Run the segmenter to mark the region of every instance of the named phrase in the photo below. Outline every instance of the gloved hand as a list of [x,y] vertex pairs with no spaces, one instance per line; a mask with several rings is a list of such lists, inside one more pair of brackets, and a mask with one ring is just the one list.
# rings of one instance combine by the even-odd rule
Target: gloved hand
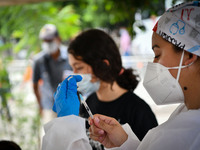
[[57,90],[54,95],[54,104],[53,108],[52,108],[54,112],[56,112],[58,117],[67,116],[67,115],[71,115],[73,114],[78,116],[79,114],[80,103],[77,94],[77,85],[76,83],[82,80],[82,77],[79,75],[71,75],[65,79],[58,87]]

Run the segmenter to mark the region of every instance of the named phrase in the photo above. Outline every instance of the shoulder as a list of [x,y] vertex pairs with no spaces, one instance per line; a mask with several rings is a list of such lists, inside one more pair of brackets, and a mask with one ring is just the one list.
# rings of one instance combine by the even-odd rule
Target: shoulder
[[[149,149],[161,149],[165,146],[165,149],[184,149],[182,150],[190,149],[195,150],[199,148],[200,146],[200,142],[199,144],[200,138],[200,120],[196,118],[200,117],[200,110],[189,110],[189,111],[181,113],[174,118],[166,122],[150,131],[143,142],[148,141],[151,143]],[[161,144],[156,144],[157,143],[163,143]],[[158,142],[154,143],[154,141]]]
[[42,51],[40,52],[34,56],[33,60],[36,64],[36,62],[41,62],[44,58],[46,55],[46,53]]
[[97,97],[96,92],[95,92],[91,94],[87,97],[86,102],[87,100],[87,103],[95,102],[93,101],[98,100]]
[[88,96],[88,99],[96,97],[96,92],[92,93]]
[[128,98],[132,99],[136,99],[138,101],[143,100],[141,98],[134,93],[130,91],[126,92],[124,95]]
[[133,93],[129,93],[129,97],[128,95],[129,98],[125,99],[126,106],[127,110],[132,110],[130,111],[134,114],[136,114],[136,116],[140,116],[140,119],[144,118],[148,119],[146,118],[150,119],[151,118],[152,120],[152,117],[154,121],[155,119],[156,121],[155,116],[151,108],[145,101],[135,94]]
[[137,106],[142,107],[147,107],[148,109],[149,106],[146,102],[134,93],[129,91],[129,92],[126,93],[125,97],[125,101],[129,101],[128,102],[136,107],[139,107]]
[[200,134],[200,120],[198,119],[200,115],[200,109],[198,110],[188,110],[187,112],[183,112],[178,115],[172,119],[171,119],[164,123],[158,128],[162,129],[166,129],[162,131],[171,132],[171,134],[175,133],[180,136],[187,137],[188,135],[192,136],[190,138],[196,137],[195,136]]
[[199,130],[200,133],[200,120],[196,118],[199,118],[200,114],[200,109],[197,110],[189,110],[184,112],[180,112],[177,116],[174,116],[174,118],[170,119],[168,124],[169,124],[170,127],[172,127],[178,124],[179,124],[180,127],[185,128],[191,128]]

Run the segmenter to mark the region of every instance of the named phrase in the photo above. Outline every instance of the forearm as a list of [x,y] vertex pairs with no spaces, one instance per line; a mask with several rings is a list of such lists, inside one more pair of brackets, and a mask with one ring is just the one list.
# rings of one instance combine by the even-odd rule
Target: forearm
[[34,93],[36,97],[39,107],[41,107],[41,101],[40,103],[41,99],[41,98],[39,90],[37,83],[34,83],[33,87],[34,91]]

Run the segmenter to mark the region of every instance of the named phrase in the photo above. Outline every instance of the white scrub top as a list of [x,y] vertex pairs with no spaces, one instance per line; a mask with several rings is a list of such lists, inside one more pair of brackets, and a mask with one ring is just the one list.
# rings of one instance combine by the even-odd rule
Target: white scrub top
[[[187,110],[183,104],[177,108],[168,121],[149,131],[142,141],[139,141],[135,134],[132,131],[129,125],[126,123],[123,127],[128,135],[127,141],[120,147],[114,148],[109,149],[112,150],[200,150],[200,109],[196,110]],[[85,125],[85,120],[77,116],[71,115],[73,116],[68,116],[55,119],[45,125],[45,135],[43,139],[42,150],[92,150],[89,143],[88,137],[86,136]]]
[[134,137],[133,136],[130,132],[127,132],[128,136],[129,136],[127,141],[120,147],[118,148],[113,148],[109,150],[200,150],[200,109],[196,110],[186,110],[184,106],[182,105],[178,107],[169,119],[169,120],[155,128],[149,131],[142,141],[138,144],[138,139]]

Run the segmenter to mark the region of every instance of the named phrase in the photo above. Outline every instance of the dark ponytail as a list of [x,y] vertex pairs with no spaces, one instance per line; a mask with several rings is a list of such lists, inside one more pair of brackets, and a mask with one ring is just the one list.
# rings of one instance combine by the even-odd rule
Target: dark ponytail
[[135,74],[134,75],[134,70],[130,68],[126,69],[124,69],[123,73],[119,74],[119,75],[116,80],[118,85],[123,88],[133,92],[137,86],[139,81],[139,76]]

